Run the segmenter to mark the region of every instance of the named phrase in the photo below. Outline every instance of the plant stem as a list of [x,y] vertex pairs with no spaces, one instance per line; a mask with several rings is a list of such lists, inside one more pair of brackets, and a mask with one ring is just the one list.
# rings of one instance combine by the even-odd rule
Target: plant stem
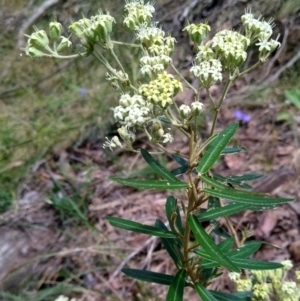
[[234,77],[229,74],[228,77],[227,81],[224,88],[223,92],[220,98],[219,103],[218,105],[214,107],[215,115],[214,114],[213,124],[211,129],[210,136],[212,136],[214,132],[220,108],[224,100],[225,99],[228,92],[229,88],[231,84],[234,79]]
[[193,91],[197,96],[198,92],[197,89],[194,88],[181,74],[176,68],[173,64],[172,62],[170,65],[172,68],[176,73],[184,82],[189,88],[193,90]]

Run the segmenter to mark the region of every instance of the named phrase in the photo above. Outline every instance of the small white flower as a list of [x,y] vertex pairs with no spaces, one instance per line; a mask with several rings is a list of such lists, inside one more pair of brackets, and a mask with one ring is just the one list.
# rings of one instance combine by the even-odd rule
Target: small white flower
[[131,97],[129,94],[124,94],[122,95],[121,96],[119,102],[120,105],[125,108],[131,105],[132,104]]
[[196,101],[191,104],[192,112],[196,115],[197,115],[202,111],[203,107],[203,103],[199,102],[200,101]]
[[196,65],[194,66],[192,66],[190,70],[190,71],[195,77],[199,77],[200,76],[200,72],[201,72],[200,66]]
[[122,106],[118,106],[114,108],[113,109],[114,115],[114,119],[117,121],[122,121],[124,119],[124,115],[126,112],[126,111]]
[[115,142],[111,140],[111,141],[106,137],[105,136],[106,141],[103,145],[103,149],[108,148],[112,151],[112,149],[117,147],[118,146],[114,143]]
[[155,74],[157,74],[163,72],[165,68],[163,64],[157,64],[153,65],[152,69]]
[[259,52],[264,52],[262,51],[270,52],[271,50],[271,43],[269,41],[265,40],[259,40],[259,43],[254,44],[257,46],[259,46]]
[[114,136],[111,141],[118,147],[122,148],[122,145],[118,137],[116,136]]
[[144,65],[140,70],[140,71],[143,76],[147,76],[151,77],[152,75],[152,67],[149,65]]
[[180,113],[183,118],[186,118],[190,116],[191,114],[191,109],[188,105],[184,105],[184,104],[180,106],[179,109]]
[[292,269],[293,268],[293,264],[291,260],[285,260],[280,263],[283,265],[283,269],[286,271],[288,271]]
[[297,284],[295,282],[289,281],[284,281],[282,284],[281,290],[289,296],[291,296],[295,294],[297,294]]
[[239,273],[233,272],[232,272],[228,273],[228,275],[229,279],[233,281],[234,282],[236,282],[239,278],[240,280],[241,275]]
[[167,133],[163,135],[164,138],[163,143],[172,143],[174,140],[173,136],[169,133]]

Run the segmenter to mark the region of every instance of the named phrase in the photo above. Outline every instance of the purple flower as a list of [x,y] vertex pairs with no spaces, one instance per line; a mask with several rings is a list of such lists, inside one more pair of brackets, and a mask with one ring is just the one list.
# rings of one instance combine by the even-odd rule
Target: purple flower
[[80,90],[79,90],[81,95],[84,95],[82,96],[86,95],[88,91],[86,91],[88,90],[84,88],[80,88]]
[[240,110],[235,110],[234,113],[235,118],[239,120],[245,122],[243,123],[248,123],[251,119],[252,117],[249,115]]

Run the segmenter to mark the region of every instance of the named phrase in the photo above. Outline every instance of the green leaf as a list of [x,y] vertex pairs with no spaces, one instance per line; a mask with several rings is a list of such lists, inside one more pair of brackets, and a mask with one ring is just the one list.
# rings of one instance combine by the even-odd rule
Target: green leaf
[[172,221],[172,215],[175,214],[176,214],[175,224],[178,230],[182,235],[184,234],[184,230],[182,224],[181,216],[180,215],[179,208],[177,205],[177,201],[173,196],[169,196],[167,199],[165,207],[167,219],[168,219],[170,227],[171,227],[172,231],[176,233]]
[[209,171],[214,164],[218,159],[226,146],[235,133],[238,127],[238,123],[234,123],[223,130],[214,140],[209,146],[208,148],[201,159],[201,160],[197,168],[200,174],[204,174]]
[[251,181],[262,177],[263,175],[264,174],[256,173],[247,173],[249,174],[244,174],[240,176],[238,176],[232,175],[227,177],[227,178],[232,180],[241,182],[244,181]]
[[171,171],[171,172],[174,176],[176,175],[180,175],[186,173],[188,170],[188,166],[182,166],[184,167],[179,167]]
[[246,148],[245,147],[233,146],[231,147],[226,147],[221,153],[221,155],[235,154],[236,153],[245,152],[246,150]]
[[[163,238],[161,237],[160,239],[163,245],[166,249],[168,253],[173,260],[177,267],[181,267],[182,265],[183,256],[182,255],[178,246],[176,239]],[[157,219],[155,225],[156,227],[166,231],[168,230],[164,223],[161,220]]]
[[208,189],[207,188],[203,189],[203,191],[208,194],[213,196],[222,198],[238,202],[240,203],[249,204],[261,207],[262,207],[263,210],[265,206],[271,206],[294,201],[294,199],[265,197],[267,196],[263,195],[260,195],[242,191],[233,190],[222,190]]
[[171,284],[167,294],[166,301],[181,301],[183,300],[184,286],[185,288],[186,278],[186,270],[184,269],[182,269],[178,271],[174,279]]
[[218,174],[215,174],[215,172],[212,176],[214,180],[215,180],[223,184],[227,185],[227,187],[232,186],[237,186],[243,189],[248,189],[246,190],[252,189],[252,187],[246,183],[245,183],[242,181],[236,180],[230,177],[224,177]]
[[173,190],[186,188],[188,187],[188,183],[180,182],[158,181],[154,180],[142,180],[128,179],[111,177],[109,179],[120,184],[140,189],[144,189],[165,190]]
[[212,295],[210,291],[209,291],[204,287],[201,285],[197,283],[195,285],[195,289],[200,297],[201,297],[203,301],[218,301],[218,299],[217,299]]
[[220,199],[218,198],[213,197],[209,197],[207,208],[207,211],[214,210],[212,209],[220,208],[221,206]]
[[229,258],[240,268],[242,269],[259,270],[269,270],[281,268],[284,266],[280,263],[268,262],[258,260],[244,259],[243,259],[235,257],[233,257]]
[[230,248],[231,249],[235,242],[233,238],[229,237],[231,238],[228,238],[224,240],[220,243],[219,242],[218,246],[221,250],[221,251],[225,252],[229,252]]
[[251,208],[251,204],[233,203],[235,204],[229,204],[223,207],[218,208],[209,210],[203,213],[200,213],[198,216],[198,220],[202,222],[203,221],[207,221],[219,218],[219,217],[228,216]]
[[222,301],[250,301],[251,299],[250,297],[242,296],[244,297],[237,296],[234,294],[229,294],[217,291],[215,291],[209,290],[209,292],[217,299],[215,300]]
[[219,135],[220,134],[216,133],[211,136],[202,144],[200,149],[199,150],[200,153],[204,151],[204,149],[210,145]]
[[171,285],[172,281],[174,280],[174,276],[145,270],[133,269],[125,268],[121,270],[124,274],[135,279],[148,282],[161,284],[164,285]]
[[173,159],[181,166],[183,167],[187,167],[188,165],[188,161],[180,156],[176,154],[172,154]]
[[204,176],[206,175],[199,175],[200,178],[204,183],[209,185],[215,188],[222,190],[232,190],[232,188],[219,182],[214,179],[210,177]]
[[[279,263],[267,262],[262,261],[258,260],[244,259],[236,257],[230,257],[230,260],[237,266],[242,269],[259,270],[270,270],[280,268],[282,268],[282,264]],[[210,259],[208,258],[209,254],[205,254],[206,260],[203,260],[199,265],[204,268],[213,268],[218,267],[221,265],[212,258]],[[204,257],[203,254],[199,254],[200,255]],[[228,253],[227,256],[229,255]],[[198,249],[197,252],[198,253]]]
[[106,220],[114,227],[127,230],[134,232],[141,233],[153,236],[168,238],[177,238],[176,234],[173,233],[169,231],[163,230],[159,228],[147,225],[145,225],[132,221],[115,217],[106,217]]
[[284,93],[285,95],[292,104],[299,110],[300,110],[300,90],[296,88],[289,90],[285,90]]
[[141,148],[140,151],[143,157],[150,167],[158,174],[165,179],[171,182],[180,182],[180,183],[182,182],[178,179],[171,173],[159,164],[145,149]]
[[261,241],[250,241],[240,248],[230,251],[228,255],[230,257],[234,256],[235,257],[242,258],[246,258],[250,256],[256,252],[261,246],[263,242]]
[[188,222],[195,237],[197,241],[207,254],[210,254],[211,257],[222,266],[223,266],[228,269],[236,272],[240,272],[239,268],[233,263],[229,260],[229,259],[214,242],[213,240],[206,232],[199,223],[196,216],[192,215],[188,215]]
[[159,119],[159,120],[165,123],[170,124],[171,124],[171,122],[168,118],[164,116],[161,116],[157,118]]

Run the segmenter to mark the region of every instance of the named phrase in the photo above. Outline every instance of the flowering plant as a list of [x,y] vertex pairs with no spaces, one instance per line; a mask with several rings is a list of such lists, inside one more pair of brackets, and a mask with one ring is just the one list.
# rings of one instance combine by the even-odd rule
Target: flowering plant
[[[208,286],[219,274],[220,268],[225,268],[237,274],[236,279],[244,279],[252,283],[248,270],[257,271],[283,269],[283,264],[248,259],[263,245],[261,241],[246,241],[250,234],[245,230],[239,236],[230,219],[230,215],[246,210],[268,210],[293,199],[267,197],[266,195],[251,192],[251,186],[246,182],[259,178],[261,174],[251,173],[240,175],[222,176],[211,171],[213,166],[221,156],[244,151],[243,147],[227,145],[238,129],[239,123],[231,124],[219,133],[214,133],[219,111],[233,81],[265,62],[273,51],[280,46],[278,39],[272,40],[272,20],[267,22],[248,11],[241,18],[245,29],[243,34],[232,30],[222,30],[209,40],[210,25],[206,24],[189,24],[184,28],[193,43],[196,54],[190,72],[198,80],[199,88],[195,88],[181,75],[172,62],[171,54],[174,50],[176,40],[168,35],[153,22],[154,3],[145,4],[143,0],[126,1],[124,24],[135,35],[136,44],[122,43],[111,39],[112,28],[115,21],[113,17],[100,11],[97,15],[74,22],[69,27],[70,33],[79,39],[82,52],[66,56],[61,53],[72,47],[72,40],[62,35],[62,25],[58,22],[50,22],[48,35],[44,30],[35,29],[36,32],[28,36],[28,45],[24,50],[29,57],[38,57],[69,58],[92,55],[108,69],[107,79],[120,95],[118,106],[112,109],[115,120],[119,124],[118,135],[106,140],[103,147],[111,149],[120,148],[133,152],[140,153],[147,163],[163,180],[141,180],[111,177],[112,181],[139,189],[182,190],[186,191],[186,200],[177,200],[173,195],[167,198],[165,207],[168,226],[158,218],[153,226],[115,217],[106,217],[112,226],[131,231],[159,237],[178,270],[174,276],[145,270],[123,269],[124,274],[140,280],[168,285],[167,301],[183,301],[184,288],[188,286],[193,287],[203,300],[258,300],[251,291],[252,286],[247,287],[248,292],[229,295],[223,292],[208,290]],[[140,68],[141,82],[137,87],[133,84],[114,51],[116,44],[140,49]],[[202,113],[203,105],[199,99],[201,89],[205,89],[213,115],[213,119],[208,140],[204,141],[199,136],[199,117]],[[173,131],[180,131],[189,141],[189,153],[185,154],[178,150],[172,151],[166,146],[174,141]],[[171,155],[180,166],[176,170],[169,171],[154,158],[155,155]],[[179,104],[173,98],[184,88],[192,89],[195,100],[190,104]],[[243,70],[243,65],[247,58],[247,51],[250,46],[258,48],[258,61],[248,69]],[[135,149],[134,143],[139,132],[143,132],[152,146],[151,150]],[[225,81],[222,94],[219,99],[214,99],[210,92],[210,86]],[[218,231],[217,221],[220,217],[225,219],[229,233]],[[109,54],[115,59],[116,67],[112,67],[105,55]],[[221,242],[217,245],[213,238],[220,235]],[[181,174],[187,174],[188,182],[183,181]],[[209,222],[209,226],[205,229],[202,222]]]

